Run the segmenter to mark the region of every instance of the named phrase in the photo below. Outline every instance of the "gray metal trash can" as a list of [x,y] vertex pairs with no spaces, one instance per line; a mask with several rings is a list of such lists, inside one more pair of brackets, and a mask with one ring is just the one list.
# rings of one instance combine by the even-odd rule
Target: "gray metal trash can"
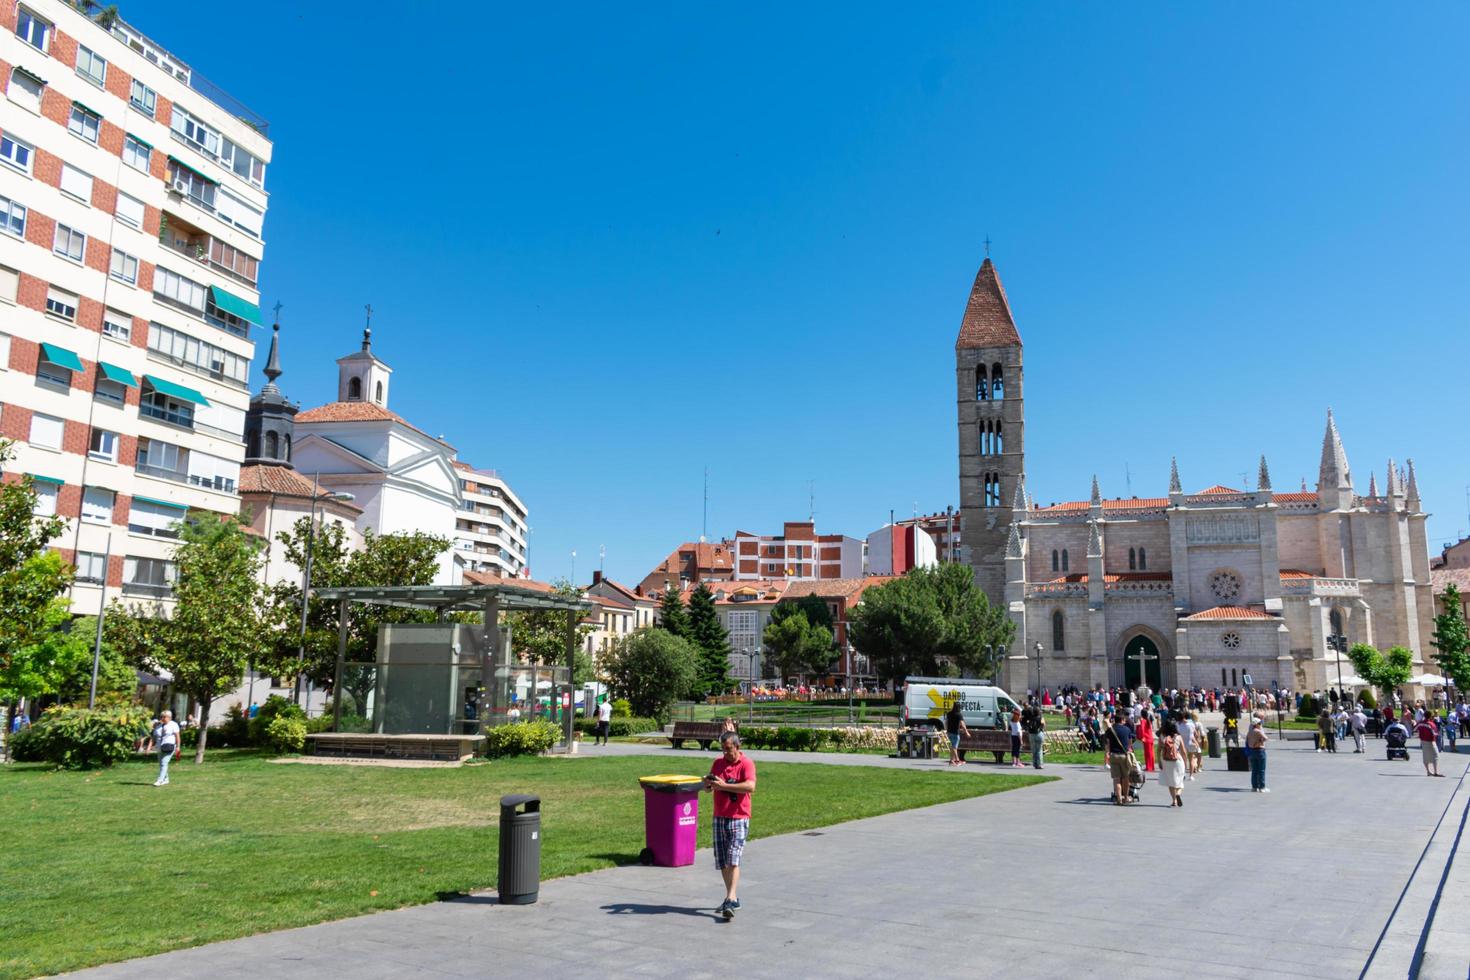
[[541,842],[539,797],[525,793],[502,796],[500,803],[499,852],[497,890],[500,904],[533,904],[538,899]]
[[1220,730],[1214,727],[1207,729],[1207,734],[1208,754],[1210,758],[1221,758],[1221,752]]

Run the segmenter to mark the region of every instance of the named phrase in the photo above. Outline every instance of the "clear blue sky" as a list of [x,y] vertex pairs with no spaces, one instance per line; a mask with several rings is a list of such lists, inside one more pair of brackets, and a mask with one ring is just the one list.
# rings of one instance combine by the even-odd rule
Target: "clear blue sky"
[[896,511],[939,510],[956,500],[953,341],[987,233],[1026,345],[1027,473],[1039,501],[1085,498],[1093,471],[1109,496],[1164,492],[1172,453],[1188,490],[1251,478],[1264,451],[1279,489],[1315,481],[1326,406],[1335,408],[1358,483],[1392,457],[1416,459],[1434,547],[1467,526],[1467,188],[1470,7],[1460,4],[1090,5],[969,3],[905,5],[437,5],[424,14],[398,4],[261,3],[246,13],[132,0],[122,14],[273,122],[262,305],[284,302],[285,391],[308,407],[334,397],[334,358],[357,347],[365,302],[375,307],[375,350],[395,368],[391,406],[480,466],[501,469],[530,506],[536,577],[588,576],[605,544],[608,575],[635,581],[678,543],[700,534],[702,467],[710,468],[709,533],[769,532],[806,515],[812,478],[820,529],[863,536]]

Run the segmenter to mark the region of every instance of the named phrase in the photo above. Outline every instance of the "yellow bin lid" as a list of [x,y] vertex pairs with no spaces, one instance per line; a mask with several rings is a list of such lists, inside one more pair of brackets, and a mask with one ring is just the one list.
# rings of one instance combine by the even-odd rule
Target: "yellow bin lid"
[[638,778],[641,786],[668,791],[684,788],[690,788],[703,782],[701,777],[679,774],[658,774]]

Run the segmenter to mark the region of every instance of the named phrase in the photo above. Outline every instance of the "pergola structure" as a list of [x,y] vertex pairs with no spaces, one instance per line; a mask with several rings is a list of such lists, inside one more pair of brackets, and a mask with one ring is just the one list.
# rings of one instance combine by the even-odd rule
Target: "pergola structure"
[[[573,739],[574,702],[572,680],[577,642],[576,629],[579,619],[600,607],[590,600],[524,586],[503,584],[471,585],[371,586],[314,589],[317,598],[339,602],[339,628],[334,690],[340,692],[348,642],[349,609],[353,603],[431,610],[440,621],[450,612],[483,612],[487,648],[493,652],[501,649],[500,613],[511,611],[563,611],[566,615],[566,658],[567,678],[564,692],[568,709],[562,713],[564,745],[570,745]],[[342,697],[334,697],[334,729],[340,726]]]

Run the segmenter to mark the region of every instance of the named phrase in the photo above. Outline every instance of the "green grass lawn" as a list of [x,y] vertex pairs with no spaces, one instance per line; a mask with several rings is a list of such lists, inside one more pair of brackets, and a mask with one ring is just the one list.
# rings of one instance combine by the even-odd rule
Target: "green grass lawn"
[[[685,758],[526,758],[452,769],[412,769],[276,764],[252,753],[217,751],[204,766],[176,765],[169,788],[153,788],[154,768],[141,760],[96,773],[55,772],[27,763],[0,767],[0,882],[0,977],[30,977],[246,935],[436,900],[437,896],[495,886],[499,799],[505,793],[530,792],[542,797],[542,879],[635,862],[643,843],[642,795],[636,777],[659,772],[704,773],[712,756],[701,752]],[[1036,779],[792,763],[762,763],[751,835],[761,837],[1031,785]],[[710,846],[708,817],[701,821],[700,847]]]

